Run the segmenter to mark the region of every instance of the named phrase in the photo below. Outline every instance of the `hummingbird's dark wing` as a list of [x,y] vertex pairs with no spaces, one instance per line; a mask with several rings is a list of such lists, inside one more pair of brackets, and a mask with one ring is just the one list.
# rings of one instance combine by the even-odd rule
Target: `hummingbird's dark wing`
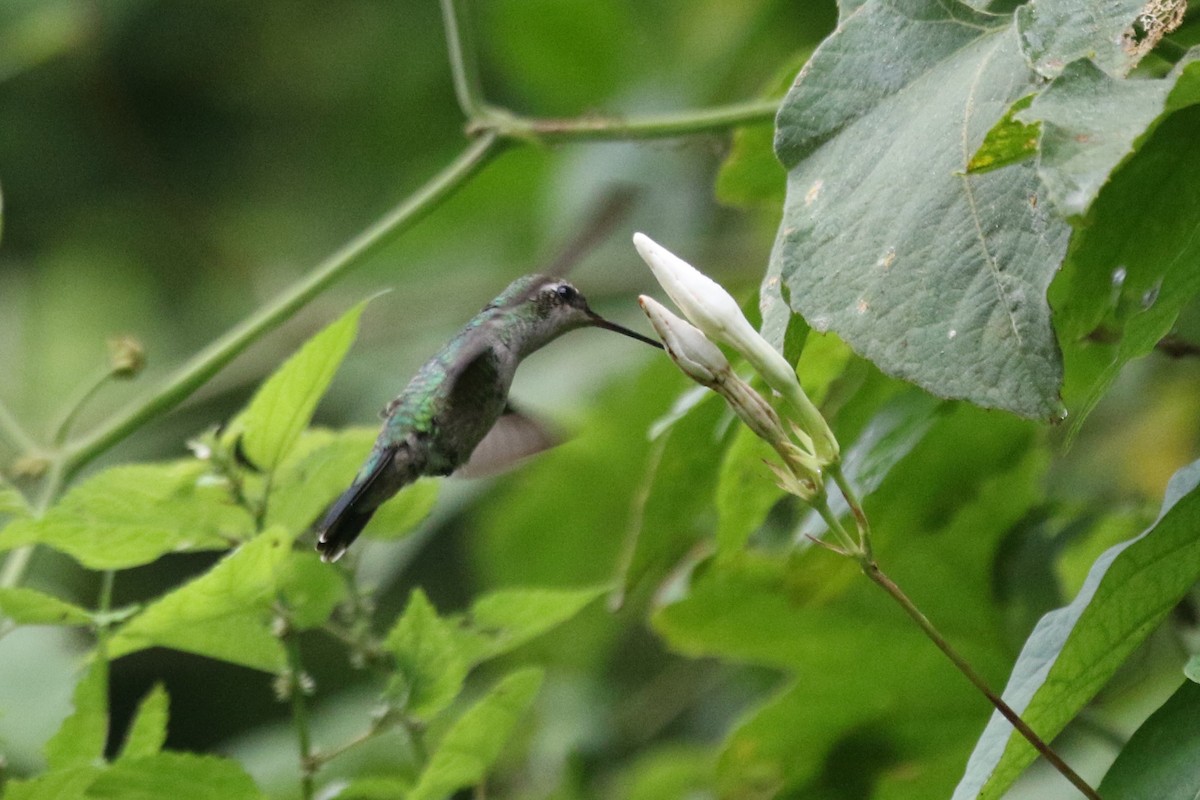
[[491,429],[471,454],[469,461],[455,472],[456,476],[467,478],[483,478],[503,472],[521,460],[558,445],[564,439],[542,421],[518,411],[509,404]]

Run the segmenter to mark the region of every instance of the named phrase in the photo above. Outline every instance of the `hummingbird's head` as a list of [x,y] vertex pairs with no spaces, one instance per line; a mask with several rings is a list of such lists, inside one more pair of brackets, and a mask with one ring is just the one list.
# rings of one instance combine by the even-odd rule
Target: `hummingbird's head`
[[533,351],[565,332],[578,328],[590,326],[608,329],[660,348],[660,343],[601,317],[590,308],[584,296],[568,281],[553,276],[531,275],[518,279],[488,306],[521,323],[522,332],[519,347],[523,355]]

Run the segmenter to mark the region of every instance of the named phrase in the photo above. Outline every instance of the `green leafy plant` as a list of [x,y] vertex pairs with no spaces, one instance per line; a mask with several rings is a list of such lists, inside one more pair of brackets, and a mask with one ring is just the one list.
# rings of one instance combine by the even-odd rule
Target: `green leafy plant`
[[[0,398],[0,648],[43,625],[74,631],[71,711],[40,741],[41,759],[4,769],[3,798],[438,798],[469,790],[480,796],[647,797],[998,798],[1011,790],[1044,797],[1179,798],[1195,796],[1194,588],[1200,576],[1200,429],[1195,412],[1197,336],[1200,80],[1184,2],[842,0],[835,29],[819,44],[792,39],[753,76],[769,97],[691,112],[538,117],[489,101],[538,91],[575,59],[591,59],[586,87],[604,87],[651,47],[631,42],[632,10],[499,4],[473,21],[496,36],[473,41],[463,3],[443,0],[441,21],[466,144],[427,182],[169,374],[154,371],[155,347],[130,336],[111,339],[107,367],[78,384],[51,422],[29,424]],[[555,145],[724,135],[735,140],[715,182],[717,195],[775,237],[755,307],[705,283],[672,283],[672,255],[644,237],[634,241],[698,331],[644,297],[643,306],[686,375],[722,396],[688,386],[662,358],[625,371],[593,396],[580,439],[533,461],[480,500],[421,479],[381,507],[363,534],[372,548],[327,565],[312,551],[311,525],[355,476],[377,430],[318,422],[318,410],[368,346],[358,338],[388,298],[316,309],[324,325],[237,401],[199,407],[164,459],[109,452],[180,407],[251,346],[424,220],[450,219],[438,246],[461,246],[458,190],[486,192],[491,169]],[[131,700],[118,675],[166,652],[214,670],[189,681],[214,702],[232,679],[249,684],[277,716],[206,747],[175,747],[171,733],[201,712],[158,675]],[[76,47],[88,24],[65,4],[37,7],[0,13],[0,80],[14,81]],[[473,530],[463,567],[395,583],[421,552],[461,527]],[[543,62],[522,73],[522,18],[574,31],[577,53],[542,35]],[[754,61],[769,9],[725,66]],[[121,386],[153,378],[157,386],[110,409],[102,402]],[[476,60],[509,66],[505,93]],[[705,257],[739,259],[753,233]],[[53,564],[95,593],[94,601],[55,576]],[[545,107],[570,106],[569,91],[549,89]],[[508,183],[484,205],[512,206]],[[151,574],[153,591],[122,593]],[[508,179],[541,169],[519,160]],[[5,681],[35,685],[29,670]]]

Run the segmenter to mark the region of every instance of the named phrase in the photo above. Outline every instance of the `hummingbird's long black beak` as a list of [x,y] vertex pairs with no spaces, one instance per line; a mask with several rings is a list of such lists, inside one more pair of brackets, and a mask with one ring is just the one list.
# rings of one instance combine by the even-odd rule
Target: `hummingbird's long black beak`
[[662,343],[643,335],[623,326],[605,319],[589,309],[587,312],[594,326],[617,332],[660,349],[665,349]]

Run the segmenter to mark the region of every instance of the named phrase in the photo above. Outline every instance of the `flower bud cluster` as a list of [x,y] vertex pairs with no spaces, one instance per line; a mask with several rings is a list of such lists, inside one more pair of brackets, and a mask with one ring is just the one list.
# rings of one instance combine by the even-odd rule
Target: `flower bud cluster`
[[[823,491],[822,469],[838,459],[838,445],[825,421],[803,391],[790,364],[749,323],[732,297],[718,284],[641,233],[634,235],[634,244],[672,300],[694,325],[680,318],[650,297],[642,296],[638,300],[670,356],[688,377],[722,395],[742,421],[781,455],[785,466],[770,465],[784,490],[810,501]],[[733,372],[732,367],[713,339],[736,349],[788,403],[798,417],[788,433],[775,410],[763,397]]]

